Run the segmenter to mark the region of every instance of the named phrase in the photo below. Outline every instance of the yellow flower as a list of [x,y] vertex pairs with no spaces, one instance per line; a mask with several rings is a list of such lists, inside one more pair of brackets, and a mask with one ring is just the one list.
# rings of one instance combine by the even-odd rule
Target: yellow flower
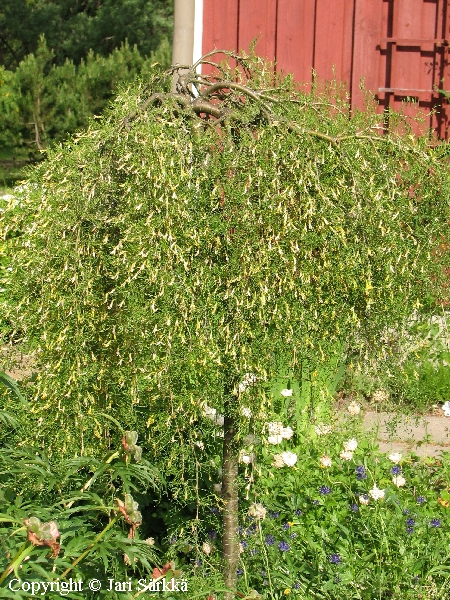
[[284,590],[284,595],[289,595],[291,591],[289,588],[288,588]]

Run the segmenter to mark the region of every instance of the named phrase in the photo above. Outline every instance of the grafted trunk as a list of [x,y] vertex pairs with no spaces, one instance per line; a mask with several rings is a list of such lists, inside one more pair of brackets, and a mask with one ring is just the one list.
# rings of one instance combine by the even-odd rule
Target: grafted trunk
[[[222,494],[225,503],[223,514],[223,558],[224,564],[223,568],[224,582],[226,587],[232,590],[236,590],[237,580],[237,572],[239,557],[238,524],[238,446],[236,442],[236,437],[237,427],[234,418],[225,415],[224,426]],[[224,600],[233,600],[235,593],[225,593]]]

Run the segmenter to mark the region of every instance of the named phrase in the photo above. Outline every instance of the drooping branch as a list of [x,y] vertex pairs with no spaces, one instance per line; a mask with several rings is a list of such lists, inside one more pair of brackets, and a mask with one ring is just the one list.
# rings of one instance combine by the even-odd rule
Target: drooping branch
[[[215,50],[206,54],[192,66],[182,65],[175,65],[166,74],[177,76],[176,91],[171,93],[157,92],[153,93],[132,113],[123,120],[122,126],[129,128],[132,119],[139,113],[143,113],[151,106],[161,103],[172,101],[189,115],[198,117],[202,120],[206,117],[215,119],[215,123],[221,124],[225,121],[239,121],[241,117],[239,107],[244,105],[243,97],[254,103],[260,108],[260,114],[268,123],[285,127],[290,132],[302,135],[308,135],[328,142],[337,148],[341,142],[350,139],[365,139],[373,141],[385,141],[384,136],[370,135],[366,131],[344,136],[332,136],[326,133],[301,127],[283,116],[275,113],[270,106],[271,103],[280,105],[282,100],[269,95],[267,89],[258,90],[236,81],[230,81],[225,67],[213,61],[208,60],[210,56],[221,53],[234,60],[242,68],[247,79],[251,79],[251,74],[246,58],[231,52]],[[208,65],[217,69],[219,75],[202,75],[196,72],[200,65]],[[276,88],[271,88],[271,93],[276,92]]]

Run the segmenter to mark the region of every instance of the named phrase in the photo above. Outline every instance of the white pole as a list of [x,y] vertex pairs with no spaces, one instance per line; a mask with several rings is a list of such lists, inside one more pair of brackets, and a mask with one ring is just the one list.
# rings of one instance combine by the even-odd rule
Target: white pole
[[[193,64],[199,60],[203,54],[203,0],[195,0],[195,10],[194,29],[193,52]],[[197,72],[201,73],[201,65],[197,68]]]

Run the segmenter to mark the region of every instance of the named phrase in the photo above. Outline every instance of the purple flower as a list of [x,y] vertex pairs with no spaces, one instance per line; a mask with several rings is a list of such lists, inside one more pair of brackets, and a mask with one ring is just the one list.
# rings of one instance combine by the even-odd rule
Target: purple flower
[[196,562],[197,566],[201,567],[202,565],[202,560],[198,559]]
[[320,490],[318,490],[321,495],[327,495],[331,493],[331,488],[325,485],[322,486],[318,489]]
[[415,520],[412,518],[408,518],[406,521],[406,525],[409,527],[413,527],[415,524]]
[[300,589],[301,586],[299,582],[295,582],[293,586],[294,589]]
[[255,534],[257,530],[257,528],[256,524],[252,524],[246,531],[246,534],[249,535]]
[[275,519],[279,517],[280,515],[280,511],[270,511],[269,513],[269,517],[273,519]]
[[247,542],[245,540],[241,540],[240,543],[241,547],[244,549],[248,546]]
[[236,573],[237,573],[237,576],[239,576],[243,575],[244,572],[243,569],[239,568]]
[[293,532],[295,533],[290,534],[290,538],[294,539],[295,538],[297,537],[297,533]]
[[278,545],[279,550],[283,552],[291,550],[290,549],[290,547],[288,543],[284,541],[281,541]]
[[319,500],[314,500],[313,499],[312,504],[317,506],[318,505],[320,504]]
[[407,527],[406,529],[406,533],[409,534],[413,534],[414,532],[414,528],[412,527]]
[[341,562],[341,558],[339,554],[331,554],[329,558],[329,562],[332,564],[338,564]]
[[173,535],[170,539],[170,544],[175,544],[177,540],[177,536],[175,535]]
[[211,507],[210,510],[211,513],[217,515],[220,513],[219,508],[215,507]]
[[217,531],[213,530],[209,530],[211,531],[208,531],[208,536],[211,541],[213,541],[217,539]]
[[289,530],[291,526],[290,525],[289,523],[284,523],[283,528],[285,530]]
[[250,552],[252,556],[254,556],[258,554],[258,549],[256,548],[252,548]]
[[402,472],[402,468],[398,465],[396,465],[392,467],[390,471],[394,476],[398,475]]
[[275,539],[273,535],[270,534],[266,536],[265,541],[266,545],[269,546],[273,546],[275,542]]
[[432,519],[430,523],[430,526],[434,528],[438,528],[441,527],[441,522],[440,520],[435,518],[436,519]]
[[367,474],[366,474],[364,466],[360,465],[358,466],[357,466],[355,470],[356,474],[358,480],[362,480],[367,478]]
[[302,510],[298,509],[297,509],[294,514],[297,516],[299,516],[303,514]]
[[418,496],[416,500],[418,505],[424,504],[426,501],[425,497],[423,496]]
[[407,509],[405,509],[402,511],[404,515],[406,515],[410,514],[410,511]]
[[353,505],[352,503],[350,507],[352,511],[353,512],[358,512],[359,510],[359,508],[357,504],[353,503]]

